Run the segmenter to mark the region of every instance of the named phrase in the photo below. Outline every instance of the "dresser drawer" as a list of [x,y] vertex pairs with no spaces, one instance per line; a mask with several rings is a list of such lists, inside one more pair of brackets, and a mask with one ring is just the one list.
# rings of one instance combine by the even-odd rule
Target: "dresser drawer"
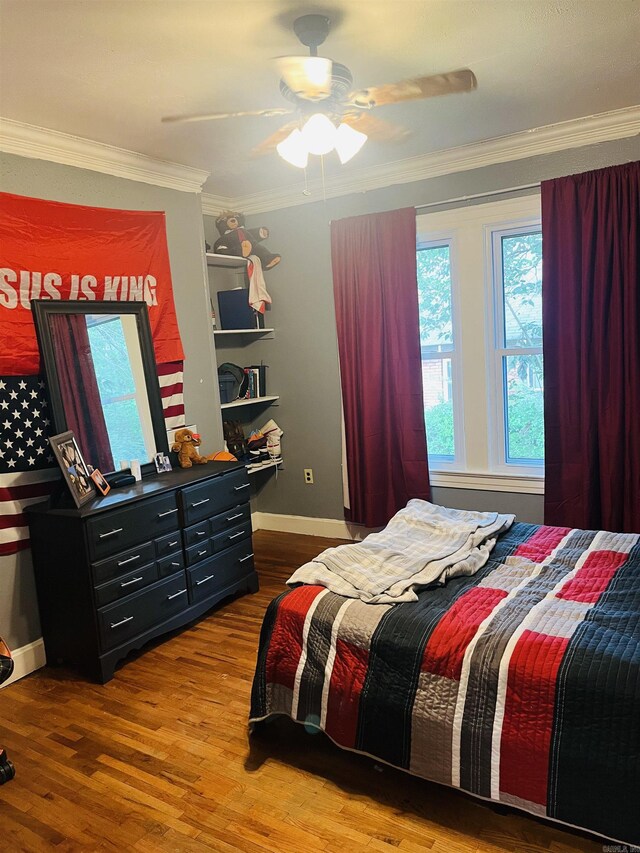
[[225,530],[232,526],[238,526],[251,518],[251,509],[248,502],[240,506],[236,506],[228,510],[209,519],[210,531],[211,535],[214,535],[221,531]]
[[180,530],[175,530],[169,534],[155,540],[155,552],[157,557],[163,557],[168,555],[181,548],[182,544]]
[[186,561],[188,566],[193,565],[204,559],[212,554],[212,546],[211,541],[208,539],[205,541],[185,549]]
[[214,553],[219,552],[226,548],[230,547],[251,536],[252,529],[250,520],[241,525],[224,531],[211,538]]
[[189,526],[229,508],[249,500],[250,481],[245,469],[241,468],[226,474],[206,481],[198,485],[183,489],[179,492],[179,499],[181,507],[184,526]]
[[128,596],[126,600],[104,607],[98,611],[100,637],[103,650],[114,647],[159,624],[185,609],[188,605],[187,590],[184,573],[157,582],[151,587]]
[[158,575],[160,578],[172,575],[185,568],[185,562],[182,550],[175,553],[157,560]]
[[239,581],[253,570],[254,565],[250,539],[247,541],[205,561],[194,568],[187,569],[187,574],[190,599],[191,603],[196,603],[216,594],[237,581]]
[[209,521],[206,519],[199,523],[191,526],[183,531],[184,546],[187,547],[202,543],[208,539],[210,535],[210,528]]
[[110,579],[132,571],[152,561],[155,555],[153,543],[147,542],[92,565],[94,584],[100,584]]
[[158,575],[157,568],[155,563],[151,563],[141,567],[130,573],[100,586],[95,589],[96,602],[99,607],[122,598],[147,586],[158,579]]
[[178,509],[174,492],[156,498],[132,504],[121,510],[89,519],[87,523],[87,540],[92,559],[100,559],[121,551],[142,540],[153,539],[176,528]]

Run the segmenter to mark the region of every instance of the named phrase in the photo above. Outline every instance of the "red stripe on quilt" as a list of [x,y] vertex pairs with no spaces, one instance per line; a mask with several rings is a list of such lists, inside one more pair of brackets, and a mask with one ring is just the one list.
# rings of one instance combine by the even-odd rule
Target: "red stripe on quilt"
[[556,637],[525,630],[517,642],[509,664],[500,752],[500,791],[546,807],[550,745],[553,725],[557,677],[559,667],[569,642],[568,638]]
[[307,585],[294,589],[280,604],[270,640],[266,663],[266,682],[285,686],[293,690],[296,672],[302,651],[303,628],[308,611],[316,597],[325,590],[324,587]]
[[587,603],[596,603],[619,568],[627,561],[629,554],[620,552],[603,550],[590,553],[583,565],[569,581],[557,592],[557,597]]
[[336,653],[330,681],[325,729],[328,735],[342,746],[355,747],[358,721],[360,699],[367,672],[369,660],[369,650],[338,639],[336,643]]
[[559,527],[542,526],[525,542],[521,543],[514,552],[514,556],[518,556],[526,558],[536,563],[541,563],[549,556],[567,534],[570,532],[571,528]]
[[486,587],[474,587],[462,595],[444,615],[432,633],[424,651],[421,670],[453,679],[460,680],[463,661],[467,647],[475,635],[479,626],[501,600],[507,596],[507,591]]

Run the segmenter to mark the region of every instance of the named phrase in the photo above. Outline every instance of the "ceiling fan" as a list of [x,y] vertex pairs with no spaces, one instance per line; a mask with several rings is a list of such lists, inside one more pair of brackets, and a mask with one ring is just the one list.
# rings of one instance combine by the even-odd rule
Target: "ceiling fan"
[[475,90],[477,83],[472,70],[462,69],[442,74],[419,77],[362,89],[352,90],[353,77],[347,66],[327,58],[318,56],[317,47],[326,40],[330,27],[329,17],[310,13],[295,19],[293,29],[300,42],[309,48],[309,56],[294,55],[275,58],[281,77],[280,92],[292,106],[240,112],[215,112],[163,117],[162,122],[184,123],[247,116],[273,117],[294,114],[294,118],[252,150],[254,156],[270,153],[275,149],[287,161],[298,166],[306,166],[308,153],[323,154],[335,148],[342,163],[353,157],[368,138],[384,142],[399,141],[407,135],[407,129],[370,115],[372,109],[391,104]]

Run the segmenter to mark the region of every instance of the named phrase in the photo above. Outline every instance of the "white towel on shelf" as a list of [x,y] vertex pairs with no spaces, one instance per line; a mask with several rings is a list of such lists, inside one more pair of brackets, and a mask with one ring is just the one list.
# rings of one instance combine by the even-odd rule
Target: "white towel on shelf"
[[516,516],[492,512],[475,512],[442,507],[417,499],[412,499],[405,508],[396,513],[383,531],[369,535],[363,542],[330,548],[295,572],[286,583],[319,584],[338,594],[373,604],[417,601],[417,590],[432,585],[441,585],[452,577],[475,574],[486,562],[499,534],[510,527]]
[[272,300],[267,290],[260,259],[254,255],[250,255],[248,259],[252,265],[249,269],[249,303],[252,308],[260,313],[265,313],[266,308],[266,304],[271,304]]

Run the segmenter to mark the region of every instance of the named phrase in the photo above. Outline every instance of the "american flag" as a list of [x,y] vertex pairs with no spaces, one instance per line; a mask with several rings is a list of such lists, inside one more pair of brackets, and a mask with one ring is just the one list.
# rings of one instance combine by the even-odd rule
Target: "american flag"
[[[51,492],[55,484],[60,478],[60,470],[51,451],[47,436],[55,433],[48,410],[44,381],[37,375],[9,376],[0,378],[0,556],[15,553],[29,546],[27,521],[23,511],[25,506],[44,500]],[[173,362],[157,366],[159,382],[167,430],[184,425],[183,362]]]

